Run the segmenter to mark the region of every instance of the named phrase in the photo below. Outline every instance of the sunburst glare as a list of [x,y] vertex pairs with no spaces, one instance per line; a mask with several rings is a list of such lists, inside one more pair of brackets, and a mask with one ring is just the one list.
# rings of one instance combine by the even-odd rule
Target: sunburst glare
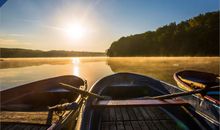
[[64,30],[68,37],[75,40],[78,40],[82,38],[86,35],[86,30],[85,26],[81,25],[83,24],[77,23],[73,23],[75,24],[70,24],[65,27]]

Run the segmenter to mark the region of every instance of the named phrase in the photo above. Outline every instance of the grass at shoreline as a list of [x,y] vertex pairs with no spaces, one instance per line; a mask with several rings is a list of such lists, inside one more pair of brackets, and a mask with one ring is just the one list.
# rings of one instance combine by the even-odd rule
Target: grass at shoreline
[[[46,123],[48,112],[0,112],[0,121],[3,122],[18,122],[27,123],[27,122],[29,123],[44,124]],[[53,121],[55,121],[59,118],[55,115],[53,115]]]

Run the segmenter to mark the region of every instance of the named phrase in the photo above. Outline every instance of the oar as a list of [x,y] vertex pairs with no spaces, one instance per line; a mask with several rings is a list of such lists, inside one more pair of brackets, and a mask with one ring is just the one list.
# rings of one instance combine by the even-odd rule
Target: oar
[[95,97],[95,98],[108,100],[112,98],[107,96],[102,96],[91,92],[85,91],[87,90],[82,90],[71,85],[63,83],[58,83],[64,86],[70,87],[74,89],[75,91],[76,92],[83,95]]
[[213,90],[219,88],[220,86],[213,86],[211,87],[210,87],[202,89],[198,89],[193,91],[183,92],[176,93],[164,95],[157,96],[151,97],[144,97],[138,99],[165,99],[178,97],[183,96],[191,95],[192,94],[201,93],[207,91]]
[[[193,91],[183,92],[176,93],[164,95],[157,96],[153,97],[148,97],[150,96],[138,98],[136,99],[164,99],[173,98],[177,97],[190,95],[192,94],[201,93],[205,91],[208,91],[219,88],[219,86],[211,86],[213,87],[209,87],[202,89],[198,89]],[[83,90],[80,89],[68,84],[63,83],[59,83],[62,85],[73,88],[77,93],[88,96],[92,96],[96,98],[107,100],[110,100],[111,98],[112,97],[102,96],[101,96],[97,94]]]

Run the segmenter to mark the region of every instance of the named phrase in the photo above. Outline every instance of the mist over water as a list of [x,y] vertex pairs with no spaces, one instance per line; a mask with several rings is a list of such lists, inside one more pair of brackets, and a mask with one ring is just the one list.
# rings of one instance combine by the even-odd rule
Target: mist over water
[[[189,69],[205,71],[215,73],[219,73],[219,67],[220,57],[155,57],[132,57],[120,58],[98,57],[85,57],[81,58],[20,58],[0,59],[0,86],[1,90],[3,90],[18,86],[24,84],[43,79],[48,78],[64,75],[76,75],[82,78],[87,80],[89,87],[93,85],[96,81],[103,77],[113,73],[122,72],[131,72],[149,76],[159,79],[172,84],[176,85],[176,84],[173,78],[173,74],[178,71],[185,69]],[[16,121],[39,123],[44,123],[47,116],[46,112],[38,114],[34,113],[24,113],[20,112],[14,113],[15,112],[7,113],[1,112],[0,121],[9,121],[18,122]]]
[[173,79],[173,74],[178,71],[185,69],[190,69],[204,71],[219,74],[220,57],[129,57],[121,58],[99,57],[82,57],[80,58],[19,58],[1,59],[0,64],[0,84],[1,90],[8,89],[20,85],[43,79],[48,78],[64,75],[75,75],[87,80],[89,87],[102,77],[115,73],[120,72],[131,72],[149,76],[159,79],[172,84],[176,85]]

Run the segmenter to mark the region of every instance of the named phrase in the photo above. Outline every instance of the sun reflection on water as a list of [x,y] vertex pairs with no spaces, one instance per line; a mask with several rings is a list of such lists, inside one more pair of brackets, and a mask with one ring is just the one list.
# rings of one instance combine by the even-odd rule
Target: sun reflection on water
[[79,58],[72,58],[72,64],[77,65],[81,62],[80,61]]
[[80,61],[79,58],[72,58],[73,70],[73,75],[78,76],[79,76],[80,72],[79,65]]
[[80,71],[78,66],[73,66],[73,75],[78,76],[79,76]]

